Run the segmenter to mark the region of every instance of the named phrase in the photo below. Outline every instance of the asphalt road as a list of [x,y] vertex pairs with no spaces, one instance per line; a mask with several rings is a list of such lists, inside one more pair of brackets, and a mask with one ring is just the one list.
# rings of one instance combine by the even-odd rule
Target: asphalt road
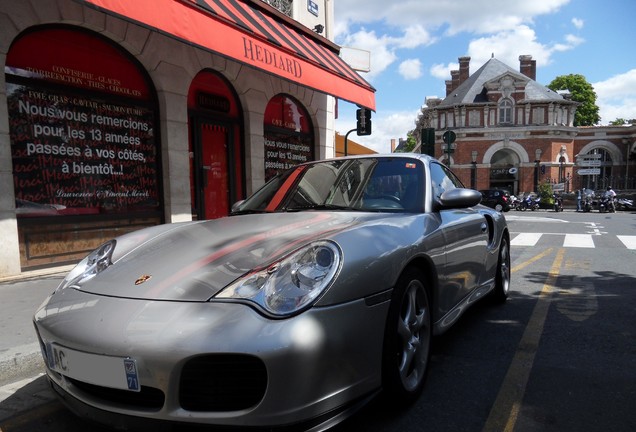
[[[424,392],[414,404],[396,410],[380,397],[332,431],[475,431],[544,432],[569,431],[586,432],[610,430],[616,432],[636,430],[636,246],[636,213],[601,214],[595,213],[512,212],[506,214],[511,232],[513,279],[511,297],[504,306],[482,301],[469,310],[451,330],[434,340],[431,365]],[[63,431],[104,430],[73,416],[52,396],[37,365],[7,385],[0,379],[0,432],[19,431]],[[0,307],[2,335],[1,355],[6,358],[5,337],[18,313],[9,316],[4,301]],[[29,346],[30,321],[16,337],[21,346]],[[48,288],[31,286],[34,304]],[[6,285],[2,285],[2,298],[6,301]],[[19,301],[14,300],[14,311],[18,310]],[[30,308],[26,299],[22,307]],[[14,285],[16,291],[25,287]]]
[[512,212],[506,216],[512,235],[513,282],[510,300],[503,307],[482,302],[469,311],[454,328],[436,340],[426,388],[416,404],[398,411],[387,410],[385,402],[379,399],[335,430],[396,431],[513,431],[518,432],[545,431],[636,431],[636,297],[636,215],[627,213],[613,214],[584,213]]

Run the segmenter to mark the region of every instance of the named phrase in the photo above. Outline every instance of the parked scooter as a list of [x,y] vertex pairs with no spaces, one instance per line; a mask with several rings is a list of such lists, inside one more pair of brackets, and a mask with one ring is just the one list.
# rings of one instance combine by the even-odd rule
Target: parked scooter
[[560,194],[553,194],[553,198],[554,202],[553,207],[556,212],[562,212],[563,210],[563,200]]

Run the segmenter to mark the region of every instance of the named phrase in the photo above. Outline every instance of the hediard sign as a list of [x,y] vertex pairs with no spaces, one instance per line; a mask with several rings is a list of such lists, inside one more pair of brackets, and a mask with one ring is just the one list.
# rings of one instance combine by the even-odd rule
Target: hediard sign
[[302,65],[292,57],[284,56],[279,53],[272,51],[266,47],[247,37],[243,37],[244,47],[244,57],[252,62],[258,62],[268,66],[272,66],[296,78],[302,78]]

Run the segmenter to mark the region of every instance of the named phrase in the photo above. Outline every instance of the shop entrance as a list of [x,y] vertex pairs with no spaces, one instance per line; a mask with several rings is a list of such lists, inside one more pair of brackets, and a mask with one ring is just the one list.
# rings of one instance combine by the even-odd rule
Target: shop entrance
[[193,220],[215,219],[228,215],[232,204],[244,197],[243,178],[243,154],[240,135],[241,123],[240,110],[237,99],[230,85],[219,75],[211,71],[205,71],[198,74],[191,85],[188,101],[190,138],[189,142],[191,199]]
[[206,119],[194,119],[193,132],[194,136],[193,169],[195,183],[194,192],[195,213],[196,219],[213,219],[225,216],[229,213],[231,202],[231,196],[235,195],[231,190],[234,174],[229,163],[228,156],[229,143],[232,142],[231,131],[225,126]]

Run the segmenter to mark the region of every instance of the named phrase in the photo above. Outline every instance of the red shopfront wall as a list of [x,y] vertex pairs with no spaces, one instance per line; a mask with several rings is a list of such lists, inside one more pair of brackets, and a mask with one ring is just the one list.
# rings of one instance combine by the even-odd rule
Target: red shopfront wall
[[88,31],[68,26],[43,26],[25,32],[14,41],[7,56],[6,67],[7,97],[14,182],[22,268],[29,268],[76,261],[107,239],[146,226],[163,222],[157,127],[157,106],[154,89],[145,72],[128,53],[107,39]]

